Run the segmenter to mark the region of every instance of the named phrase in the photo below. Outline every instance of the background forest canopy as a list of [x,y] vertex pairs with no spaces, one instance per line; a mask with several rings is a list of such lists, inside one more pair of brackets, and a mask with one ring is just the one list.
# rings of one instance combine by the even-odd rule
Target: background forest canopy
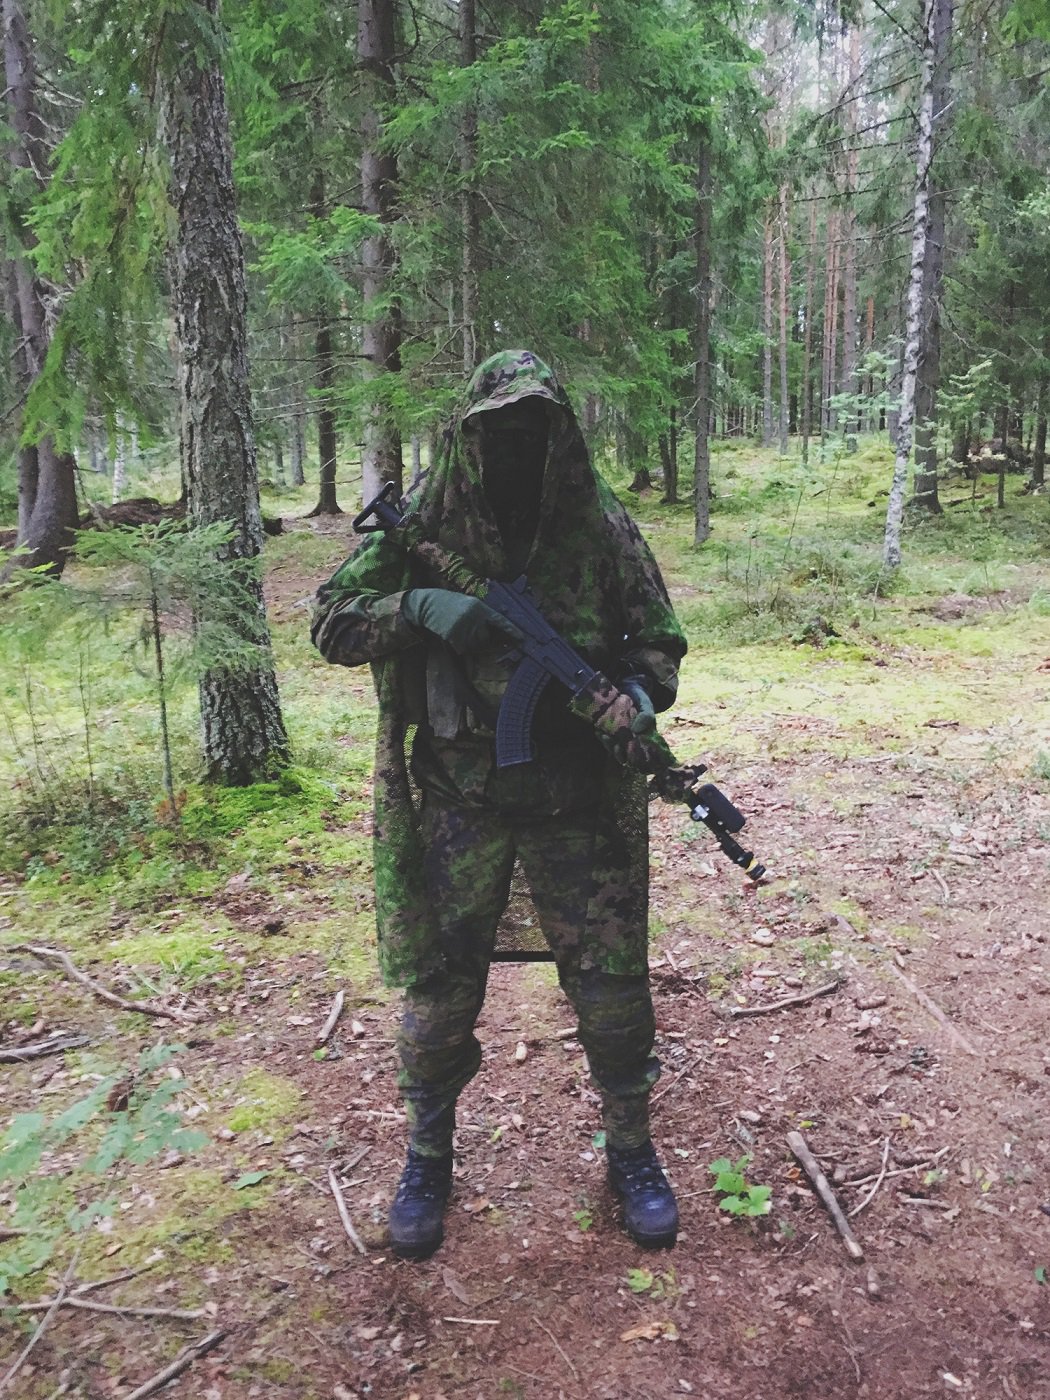
[[[3,221],[6,257],[0,517],[19,562],[61,573],[77,526],[120,525],[184,513],[193,528],[230,527],[212,549],[220,567],[260,553],[259,489],[273,514],[335,516],[392,478],[403,483],[437,451],[442,427],[470,369],[496,348],[525,344],[551,360],[570,389],[597,458],[620,485],[692,507],[691,539],[701,545],[734,502],[732,485],[711,501],[711,449],[732,440],[755,443],[802,467],[839,463],[880,443],[897,458],[869,504],[886,508],[877,590],[902,561],[901,533],[959,504],[975,506],[980,472],[997,472],[998,506],[1043,487],[1050,372],[1050,24],[1040,0],[905,0],[751,5],[685,0],[489,4],[240,0],[86,4],[3,0],[7,124]],[[266,732],[251,754],[218,753],[204,734],[210,775],[249,782],[287,753],[259,589],[239,575],[249,616],[225,636],[246,680],[235,704],[214,650],[197,664],[205,718],[240,709]],[[162,706],[161,614],[201,618],[208,602],[158,594],[160,557],[144,567]],[[967,475],[965,494],[941,503],[946,481]],[[173,535],[138,542],[165,553]],[[117,547],[109,562],[136,565]]]

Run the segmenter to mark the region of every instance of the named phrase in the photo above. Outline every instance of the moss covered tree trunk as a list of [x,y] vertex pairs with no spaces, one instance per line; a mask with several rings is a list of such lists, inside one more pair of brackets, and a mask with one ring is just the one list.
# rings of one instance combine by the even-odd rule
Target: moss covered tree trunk
[[[49,347],[50,333],[42,286],[35,276],[29,256],[37,241],[21,204],[34,190],[39,192],[51,162],[43,122],[37,107],[35,52],[25,12],[20,0],[2,0],[6,121],[12,136],[6,144],[12,191],[7,216],[13,236],[8,240],[12,251],[5,280],[8,319],[13,331],[14,348],[11,367],[15,401],[21,406],[40,374]],[[35,443],[18,447],[19,504],[17,540],[27,551],[17,558],[20,565],[47,567],[51,573],[61,572],[77,521],[74,459],[71,453],[60,451],[51,437],[43,436]],[[20,413],[13,416],[17,428]]]
[[[171,258],[172,297],[180,366],[181,457],[190,518],[196,525],[228,520],[236,528],[229,556],[253,560],[260,553],[263,539],[246,351],[246,299],[243,252],[236,216],[225,87],[219,61],[186,42],[172,57],[164,84],[163,130],[171,160],[171,196],[177,227]],[[210,780],[242,786],[267,776],[287,755],[287,743],[272,660],[261,585],[255,584],[256,612],[244,619],[246,638],[262,646],[264,659],[254,669],[209,669],[199,686],[206,772]],[[218,25],[219,0],[198,0],[203,29]]]

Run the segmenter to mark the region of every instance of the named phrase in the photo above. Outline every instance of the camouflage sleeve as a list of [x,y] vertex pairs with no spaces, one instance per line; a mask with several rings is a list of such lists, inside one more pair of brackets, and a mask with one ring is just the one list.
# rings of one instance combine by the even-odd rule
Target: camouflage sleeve
[[363,543],[318,590],[312,610],[311,639],[326,660],[335,664],[354,666],[382,659],[420,644],[420,634],[400,615],[403,593],[409,583],[409,569],[405,556],[382,536],[373,536]]

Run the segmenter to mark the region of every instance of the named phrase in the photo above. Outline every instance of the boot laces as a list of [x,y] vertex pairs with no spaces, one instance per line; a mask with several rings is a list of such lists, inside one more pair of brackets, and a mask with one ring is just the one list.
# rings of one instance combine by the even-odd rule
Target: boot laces
[[625,1154],[616,1161],[616,1168],[622,1179],[633,1188],[642,1191],[663,1191],[667,1189],[666,1177],[654,1153],[650,1150],[641,1156],[634,1158]]
[[435,1200],[447,1194],[449,1185],[448,1173],[444,1163],[434,1159],[412,1155],[408,1159],[398,1187],[397,1194],[400,1199],[412,1198],[416,1199]]

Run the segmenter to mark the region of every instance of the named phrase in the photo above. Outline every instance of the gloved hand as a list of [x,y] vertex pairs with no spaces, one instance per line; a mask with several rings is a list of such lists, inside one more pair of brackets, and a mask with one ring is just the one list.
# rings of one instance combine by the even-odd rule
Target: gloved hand
[[638,673],[621,679],[619,689],[631,698],[639,711],[630,722],[631,732],[637,736],[647,736],[653,734],[656,728],[655,708],[648,687],[646,678]]
[[646,773],[659,773],[675,764],[675,759],[662,736],[652,730],[648,736],[635,733],[634,725],[642,714],[633,699],[622,690],[617,690],[604,676],[600,676],[572,698],[571,707],[572,711],[593,726],[604,747],[621,765]]
[[479,599],[442,588],[413,588],[404,593],[400,613],[410,623],[438,637],[462,655],[501,643],[516,642],[522,639],[520,630]]

